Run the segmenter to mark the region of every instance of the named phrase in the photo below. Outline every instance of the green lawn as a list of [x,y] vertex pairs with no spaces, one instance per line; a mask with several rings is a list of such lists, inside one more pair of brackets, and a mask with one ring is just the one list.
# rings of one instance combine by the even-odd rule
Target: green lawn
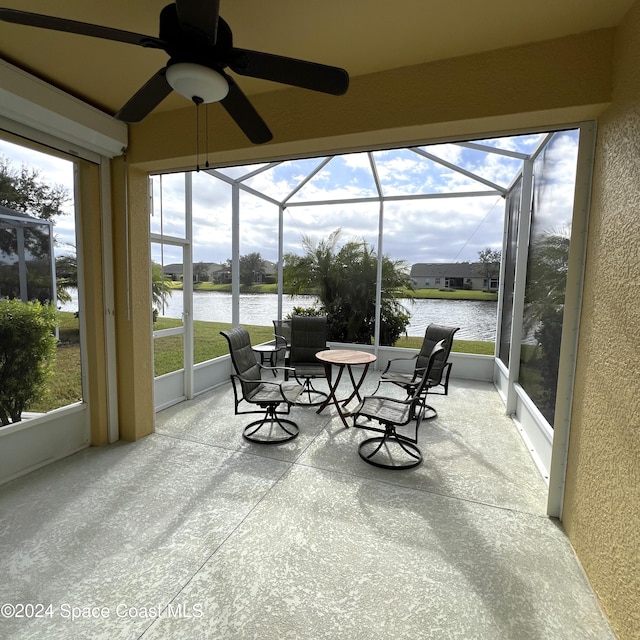
[[[29,411],[45,412],[81,400],[79,329],[79,322],[73,313],[59,312],[60,343],[56,352],[55,373],[45,398],[29,407]],[[218,333],[223,329],[229,328],[231,324],[200,321],[194,321],[194,332],[195,362],[200,363],[228,353],[227,341]],[[181,335],[155,339],[154,344],[154,367],[156,376],[182,368],[183,357],[182,340]],[[453,351],[466,353],[494,355],[494,344],[490,342],[454,340]],[[245,325],[251,336],[253,345],[273,339],[273,330],[271,326],[255,326]],[[420,348],[422,337],[401,337],[395,346],[406,348]],[[157,330],[180,326],[180,320],[160,317],[153,327]]]
[[[452,349],[455,352],[484,355],[494,355],[494,343],[481,341],[459,340],[454,339]],[[400,348],[407,348],[420,349],[423,341],[423,337],[415,336],[403,337],[396,342],[394,346]]]
[[415,289],[417,290],[407,291],[407,297],[412,297],[416,299],[438,299],[461,300],[470,300],[493,301],[497,301],[497,293],[493,293],[481,291],[463,290],[450,290],[428,289]]

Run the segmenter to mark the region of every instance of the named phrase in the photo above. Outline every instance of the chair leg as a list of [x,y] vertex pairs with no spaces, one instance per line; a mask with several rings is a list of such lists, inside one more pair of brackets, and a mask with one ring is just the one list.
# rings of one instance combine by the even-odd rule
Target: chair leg
[[421,420],[430,420],[434,419],[438,416],[437,411],[433,406],[427,404],[426,401],[427,396],[425,395],[421,403],[422,410],[422,415]]
[[431,420],[436,418],[438,414],[434,407],[430,405],[424,404],[422,409],[423,413],[422,420]]
[[301,392],[296,402],[296,406],[318,406],[325,402],[328,397],[328,394],[322,391],[317,390],[313,386],[310,378],[304,378],[303,387]]
[[[376,467],[393,470],[402,470],[414,468],[422,462],[423,458],[421,452],[416,443],[401,435],[397,434],[393,425],[385,425],[385,435],[366,439],[359,446],[359,454],[362,460]],[[374,457],[384,448],[386,452],[385,459],[391,462],[385,462]],[[394,449],[396,453],[396,461],[398,454],[407,461],[394,463]]]
[[[266,409],[264,417],[247,425],[243,431],[243,438],[251,442],[261,444],[278,444],[290,441],[296,438],[299,434],[299,428],[297,424],[291,420],[280,418],[280,416],[276,411],[277,405],[268,405]],[[261,434],[259,433],[262,428],[266,429]]]

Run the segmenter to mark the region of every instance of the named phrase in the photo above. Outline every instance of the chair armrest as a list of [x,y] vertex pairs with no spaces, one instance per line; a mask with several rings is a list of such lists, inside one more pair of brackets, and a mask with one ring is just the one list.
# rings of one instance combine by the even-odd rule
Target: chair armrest
[[428,386],[429,390],[439,387],[444,388],[440,395],[448,395],[448,384],[452,366],[452,362],[446,362],[438,372],[429,379]]
[[375,399],[377,400],[381,400],[385,403],[389,403],[399,405],[409,405],[414,400],[410,398],[408,399],[402,399],[397,397],[381,396],[365,396],[363,399],[363,404],[367,398]]
[[[256,363],[261,370],[270,371],[270,372],[277,371],[283,371],[288,373],[292,373],[295,368],[284,365],[286,366],[280,366],[272,367],[258,363]],[[270,381],[263,381],[266,382],[272,382]]]
[[273,335],[276,340],[282,340],[284,343],[284,348],[288,348],[289,347],[289,343],[287,339],[284,336],[277,334],[274,333]]
[[413,360],[417,360],[418,354],[414,354],[416,355],[407,358],[405,357],[401,357],[389,359],[385,369],[384,368],[383,374],[388,372],[392,364],[392,363],[399,362],[409,362]]

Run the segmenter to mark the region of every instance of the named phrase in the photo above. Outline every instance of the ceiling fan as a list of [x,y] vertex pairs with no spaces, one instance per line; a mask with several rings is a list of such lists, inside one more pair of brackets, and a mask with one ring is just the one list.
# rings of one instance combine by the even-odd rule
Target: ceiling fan
[[159,38],[72,20],[0,7],[0,20],[23,25],[67,32],[163,50],[169,55],[167,65],[154,74],[129,100],[114,117],[128,123],[141,122],[173,89],[197,104],[219,101],[228,113],[253,144],[260,144],[272,140],[271,131],[232,77],[225,72],[226,67],[240,75],[263,79],[335,95],[345,94],[349,84],[349,76],[344,69],[287,57],[234,47],[231,28],[219,15],[219,0],[177,0],[163,8],[160,14]]

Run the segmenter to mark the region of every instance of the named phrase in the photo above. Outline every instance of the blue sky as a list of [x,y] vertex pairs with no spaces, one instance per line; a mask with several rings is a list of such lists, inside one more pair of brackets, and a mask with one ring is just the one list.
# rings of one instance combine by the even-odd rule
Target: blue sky
[[[504,199],[496,194],[479,197],[454,197],[386,202],[384,206],[384,253],[394,259],[405,260],[408,265],[418,262],[474,261],[484,247],[501,248],[503,231]],[[365,240],[377,248],[380,207],[377,202],[362,204],[347,203],[286,207],[284,215],[284,250],[302,253],[301,237],[305,234],[317,242],[337,228],[342,228],[341,240]],[[477,191],[488,192],[490,188],[408,149],[374,151],[375,168],[385,196],[458,193]],[[194,262],[222,262],[231,256],[231,187],[202,171],[193,175]],[[335,157],[291,198],[290,203],[373,197],[377,194],[368,153],[354,153]],[[277,261],[278,207],[252,195],[242,193],[241,198],[241,254],[259,252],[265,260]],[[508,187],[520,167],[521,160],[500,154],[489,153],[452,144],[419,147],[424,151],[503,187]],[[184,210],[185,190],[183,173],[154,177],[152,231],[180,237],[184,235]],[[247,185],[277,200],[283,200],[318,166],[321,158],[285,162],[248,179]],[[26,163],[39,168],[43,179],[66,186],[73,194],[73,166],[71,162],[28,150],[0,140],[0,154],[8,158],[17,166]],[[568,132],[560,135],[546,161],[554,163],[554,198],[561,204],[572,197],[577,134]],[[543,136],[537,134],[480,141],[485,146],[528,154],[535,149]],[[73,243],[73,215],[57,220],[55,230],[60,242]],[[165,244],[162,259],[165,264],[182,261],[181,254]],[[236,178],[264,165],[221,170]],[[160,260],[160,247],[153,245],[153,259]],[[74,210],[71,201],[67,209]]]

